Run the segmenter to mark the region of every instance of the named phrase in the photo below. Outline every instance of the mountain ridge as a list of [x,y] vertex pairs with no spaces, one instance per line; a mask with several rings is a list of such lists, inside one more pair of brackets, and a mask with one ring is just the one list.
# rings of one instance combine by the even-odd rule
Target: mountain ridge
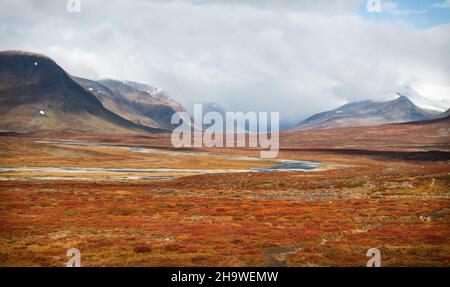
[[0,51],[0,131],[27,133],[45,130],[76,130],[82,132],[109,133],[142,132],[154,132],[161,131],[161,129],[151,128],[140,125],[121,117],[107,109],[103,105],[94,95],[85,89],[69,74],[48,56],[42,54],[20,51]]
[[432,119],[439,115],[436,112],[420,108],[413,103],[408,97],[399,93],[396,93],[398,97],[394,100],[377,102],[370,100],[348,103],[333,110],[317,113],[298,123],[294,129],[325,129],[345,127],[367,126],[394,123],[398,123]]
[[[108,105],[109,109],[123,117],[137,124],[166,129],[170,130],[175,127],[170,123],[172,115],[177,112],[185,112],[184,108],[177,102],[173,100],[166,94],[162,91],[146,84],[129,81],[121,81],[110,79],[96,81],[114,93],[115,105]],[[103,103],[107,103],[108,94],[102,95],[94,93]],[[124,111],[128,111],[126,114]]]

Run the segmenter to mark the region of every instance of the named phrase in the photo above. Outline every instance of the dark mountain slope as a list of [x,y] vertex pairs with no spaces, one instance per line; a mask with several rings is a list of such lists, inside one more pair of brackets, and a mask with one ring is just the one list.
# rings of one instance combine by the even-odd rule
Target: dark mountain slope
[[106,109],[98,99],[91,93],[87,91],[51,59],[43,55],[16,51],[2,51],[0,55],[0,130],[15,132],[33,132],[47,130],[73,130],[84,132],[106,133],[143,131],[148,129],[126,120]]

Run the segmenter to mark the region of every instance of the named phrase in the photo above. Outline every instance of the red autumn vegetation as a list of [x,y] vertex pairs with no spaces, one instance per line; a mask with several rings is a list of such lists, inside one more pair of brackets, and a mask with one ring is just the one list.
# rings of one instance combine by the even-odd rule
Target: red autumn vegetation
[[[404,137],[408,127],[399,125],[385,131],[386,137],[377,136],[371,140],[368,134],[378,132],[377,128],[367,128],[367,133],[355,135],[355,131],[290,133],[282,135],[280,158],[314,160],[333,165],[333,168],[309,172],[277,172],[210,174],[189,174],[170,180],[118,180],[112,175],[97,175],[100,179],[80,180],[60,179],[36,179],[28,172],[2,172],[0,183],[0,266],[64,266],[67,260],[65,253],[68,248],[77,247],[81,252],[81,263],[85,266],[366,266],[366,251],[373,247],[380,248],[383,266],[450,266],[450,174],[448,125],[423,128],[420,137]],[[197,168],[237,169],[254,165],[268,166],[266,162],[235,161],[209,154],[173,156],[169,153],[148,154],[116,149],[65,146],[40,143],[34,138],[2,136],[0,140],[1,167],[28,166],[169,167],[179,166]],[[156,138],[140,138],[108,139],[129,146],[165,146],[168,137]],[[223,154],[256,155],[257,150],[211,150]],[[440,150],[442,158],[422,157],[422,152]],[[348,147],[351,135],[355,138],[353,147]],[[324,150],[311,150],[319,146]]]

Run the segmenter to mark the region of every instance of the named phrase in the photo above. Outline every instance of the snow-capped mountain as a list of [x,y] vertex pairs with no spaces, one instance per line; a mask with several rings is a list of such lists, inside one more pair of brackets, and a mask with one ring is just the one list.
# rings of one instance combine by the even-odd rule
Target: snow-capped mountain
[[393,100],[378,102],[370,100],[346,104],[336,109],[329,111],[316,114],[300,122],[295,129],[323,129],[360,126],[368,126],[392,123],[398,123],[432,119],[441,114],[437,111],[429,110],[420,108],[413,103],[408,97],[396,92],[397,98]]

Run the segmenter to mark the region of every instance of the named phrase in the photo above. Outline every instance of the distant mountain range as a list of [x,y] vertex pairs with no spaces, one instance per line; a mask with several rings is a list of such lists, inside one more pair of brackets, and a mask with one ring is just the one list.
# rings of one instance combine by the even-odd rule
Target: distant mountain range
[[[109,79],[97,81],[71,76],[46,55],[15,51],[1,51],[0,56],[0,132],[13,132],[24,133],[44,131],[53,131],[96,133],[167,132],[175,127],[170,122],[173,113],[186,110],[178,102],[172,99],[164,92],[147,84]],[[300,122],[295,128],[301,130],[364,126],[427,120],[450,116],[450,109],[443,113],[419,108],[404,95],[397,93],[398,99],[383,102],[365,101],[347,104],[334,110],[316,114]],[[226,110],[214,103],[203,103],[203,113],[214,111],[224,116]]]
[[448,110],[443,113],[444,118],[445,117],[450,116],[450,107]]
[[27,133],[45,130],[62,131],[72,130],[85,132],[106,133],[141,131],[157,132],[171,130],[170,119],[174,111],[185,111],[181,105],[167,96],[164,92],[144,84],[111,80],[95,81],[73,77],[66,72],[51,59],[45,55],[15,51],[2,51],[0,55],[0,131]]
[[133,123],[147,127],[165,129],[169,130],[173,128],[170,122],[173,113],[180,111],[184,111],[184,108],[177,102],[168,97],[164,92],[160,90],[145,84],[128,81],[121,81],[110,79],[95,81],[80,78],[76,78],[77,82],[99,99],[106,108],[125,119],[132,121]]
[[325,129],[346,127],[369,126],[391,123],[399,123],[415,121],[429,120],[445,115],[436,111],[424,109],[420,108],[410,101],[408,97],[397,93],[398,98],[394,100],[381,102],[369,101],[364,101],[346,104],[336,109],[316,114],[300,122],[295,128],[303,130],[318,129]]

